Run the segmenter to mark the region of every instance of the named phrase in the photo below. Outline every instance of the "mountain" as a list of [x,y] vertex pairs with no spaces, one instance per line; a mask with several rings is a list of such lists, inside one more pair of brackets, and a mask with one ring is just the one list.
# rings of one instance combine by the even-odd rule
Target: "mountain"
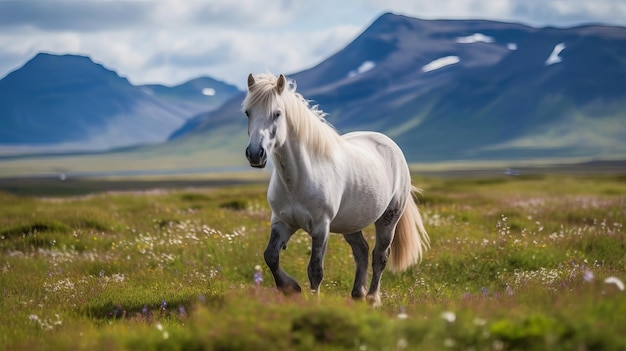
[[10,147],[36,150],[40,152],[51,151],[102,150],[145,143],[163,142],[171,132],[182,126],[186,120],[201,112],[213,109],[230,97],[239,92],[236,88],[209,78],[199,78],[175,87],[168,87],[157,85],[134,86],[125,78],[84,56],[68,55],[56,55],[40,53],[23,66],[0,80],[0,144],[4,149]]
[[[479,20],[424,20],[387,13],[378,18],[360,35],[343,49],[312,68],[291,75],[304,97],[315,101],[329,115],[328,120],[342,133],[357,130],[376,130],[388,134],[397,141],[410,161],[447,161],[451,160],[563,158],[567,157],[598,158],[626,156],[626,28],[595,25],[566,28],[535,28],[519,24]],[[241,151],[246,146],[246,125],[239,108],[244,95],[240,94],[214,111],[197,116],[172,135],[171,139],[177,141],[219,138],[228,130],[231,143],[236,140]]]
[[188,111],[190,116],[203,112],[213,110],[232,97],[240,92],[238,88],[234,86],[214,79],[209,77],[200,77],[191,80],[179,85],[171,87],[157,84],[140,86],[144,92],[154,96],[164,102],[170,103]]

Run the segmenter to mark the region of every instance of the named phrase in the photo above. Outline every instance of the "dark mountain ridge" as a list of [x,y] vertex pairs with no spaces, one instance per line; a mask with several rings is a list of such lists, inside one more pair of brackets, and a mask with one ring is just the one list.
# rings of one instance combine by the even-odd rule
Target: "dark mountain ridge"
[[[424,20],[386,13],[379,18],[349,45],[312,68],[289,76],[297,81],[299,91],[329,113],[329,119],[341,133],[356,130],[376,130],[387,133],[397,141],[411,161],[437,161],[441,160],[580,157],[601,158],[625,153],[626,127],[626,35],[626,28],[593,25],[570,28],[534,28],[523,25],[481,20]],[[238,95],[215,111],[194,118],[172,136],[176,139],[203,135],[209,139],[213,132],[225,128],[246,131],[239,107],[244,95]]]

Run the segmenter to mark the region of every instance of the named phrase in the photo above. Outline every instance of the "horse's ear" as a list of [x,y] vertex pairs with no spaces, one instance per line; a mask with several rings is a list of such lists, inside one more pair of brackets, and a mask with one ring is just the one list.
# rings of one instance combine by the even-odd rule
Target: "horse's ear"
[[251,88],[253,84],[254,86],[255,80],[252,74],[250,73],[247,79],[247,82],[248,88]]
[[282,94],[286,84],[286,79],[284,75],[282,74],[279,75],[277,82],[276,89],[278,93],[278,94]]

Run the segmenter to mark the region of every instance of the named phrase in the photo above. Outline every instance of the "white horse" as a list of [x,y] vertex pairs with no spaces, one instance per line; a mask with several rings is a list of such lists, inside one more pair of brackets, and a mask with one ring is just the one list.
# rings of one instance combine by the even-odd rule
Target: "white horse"
[[[241,107],[248,118],[249,143],[246,149],[246,157],[252,167],[263,168],[269,156],[275,165],[270,181],[267,197],[272,210],[270,239],[263,255],[273,275],[277,288],[285,293],[300,292],[301,288],[296,281],[282,270],[279,264],[279,254],[294,233],[300,228],[308,232],[312,239],[312,249],[308,270],[311,291],[318,294],[323,277],[323,262],[330,232],[342,234],[351,247],[356,265],[356,269],[352,297],[356,299],[366,298],[374,306],[380,305],[380,280],[388,260],[392,271],[401,271],[420,261],[424,250],[429,247],[429,239],[414,199],[409,168],[400,148],[388,136],[373,132],[353,132],[341,136],[324,119],[325,113],[311,106],[296,90],[294,81],[288,81],[282,73],[278,78],[270,74],[248,75],[248,93]],[[376,230],[376,243],[372,253],[372,273],[370,288],[366,291],[369,246],[362,233],[362,229],[373,223]]]

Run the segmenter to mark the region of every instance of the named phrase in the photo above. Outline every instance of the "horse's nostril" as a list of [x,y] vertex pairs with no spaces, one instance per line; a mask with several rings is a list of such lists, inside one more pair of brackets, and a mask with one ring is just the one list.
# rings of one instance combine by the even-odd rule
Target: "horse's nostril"
[[265,150],[262,148],[261,148],[259,153],[259,157],[262,158],[265,156]]
[[246,148],[245,152],[246,158],[248,158],[249,160],[250,156],[250,152],[249,148]]

